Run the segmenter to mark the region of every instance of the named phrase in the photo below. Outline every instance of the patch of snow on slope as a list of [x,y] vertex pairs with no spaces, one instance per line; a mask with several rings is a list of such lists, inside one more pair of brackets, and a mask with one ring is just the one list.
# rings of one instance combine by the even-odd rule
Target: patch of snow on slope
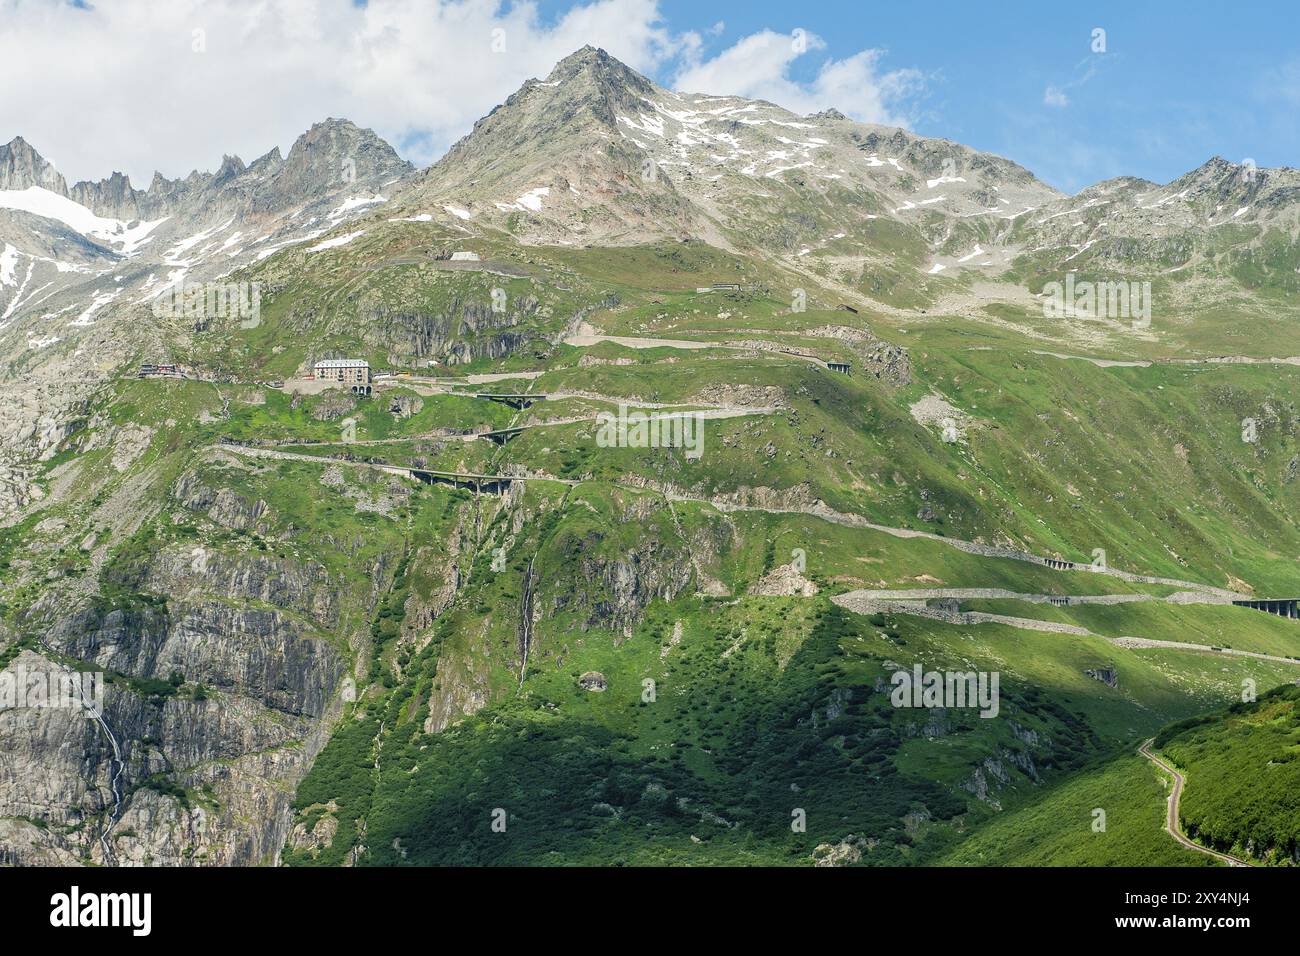
[[529,191],[515,201],[519,204],[535,212],[539,212],[542,207],[542,197],[548,196],[550,191],[548,187],[540,187]]
[[121,288],[112,291],[95,295],[89,306],[74,320],[69,325],[74,326],[88,326],[94,323],[93,316],[98,310],[121,294]]
[[198,260],[181,259],[181,256],[200,243],[205,241],[214,235],[227,229],[234,221],[233,217],[222,224],[209,228],[180,241],[163,255],[163,259],[168,265],[187,267],[195,264]]
[[8,306],[0,317],[0,329],[4,328],[8,323],[10,316],[14,314],[17,308],[22,301],[24,292],[34,270],[34,264],[30,264],[24,276]]
[[542,198],[548,196],[550,192],[549,187],[539,187],[529,191],[516,199],[514,203],[495,203],[498,208],[504,210],[529,210],[535,212],[540,212],[542,208]]
[[664,139],[664,117],[647,114],[643,114],[638,122],[624,116],[619,116],[618,121],[634,129],[650,133]]
[[345,235],[322,241],[316,245],[305,250],[309,253],[317,252],[346,245],[364,234],[364,231],[357,231]]
[[798,146],[806,150],[814,149],[826,144],[826,141],[810,139],[809,141],[805,142],[790,139],[786,137],[777,135],[777,140],[786,145],[791,145]]
[[686,109],[676,110],[653,101],[645,99],[656,111],[684,125],[697,126],[705,122],[706,117],[700,115],[700,111]]
[[923,200],[918,203],[914,203],[909,200],[905,200],[903,205],[893,210],[896,213],[943,201],[947,198],[942,195],[929,199]]
[[1161,207],[1167,204],[1186,197],[1189,191],[1187,188],[1175,194],[1164,198],[1147,207],[1139,207],[1146,209],[1153,209]]
[[789,166],[782,166],[772,169],[763,175],[767,178],[772,178],[784,172],[796,169],[808,167],[813,165],[810,161]]
[[1065,262],[1071,261],[1089,249],[1098,240],[1094,239],[1089,239],[1072,255],[1063,260]]
[[138,222],[134,226],[124,227],[116,234],[104,237],[111,243],[120,244],[119,252],[123,255],[129,257],[133,255],[142,247],[152,241],[153,237],[149,234],[170,217],[165,217],[161,219],[149,222]]
[[15,274],[19,253],[17,249],[6,242],[3,250],[0,254],[0,285],[11,286],[16,285]]
[[463,220],[468,220],[472,218],[472,213],[465,209],[454,205],[444,205],[443,209],[452,215]]
[[333,220],[341,218],[352,210],[369,205],[384,203],[388,201],[386,197],[378,195],[369,198],[359,197],[351,197],[346,200],[326,218]]
[[[40,294],[55,284],[50,282],[37,288],[27,295],[25,299],[21,297],[21,288],[20,295],[15,298],[2,318],[7,318],[20,306],[32,308],[54,295],[57,290],[52,291],[43,296]],[[28,275],[24,282],[24,290],[31,275],[30,269]]]
[[[326,230],[317,228],[297,237],[276,243],[257,253],[255,260],[260,262],[284,248],[312,240],[323,234]],[[261,242],[262,238],[256,241]]]
[[54,266],[59,273],[72,273],[87,274],[91,271],[89,267],[60,261],[38,256],[32,256],[34,260],[48,263]]

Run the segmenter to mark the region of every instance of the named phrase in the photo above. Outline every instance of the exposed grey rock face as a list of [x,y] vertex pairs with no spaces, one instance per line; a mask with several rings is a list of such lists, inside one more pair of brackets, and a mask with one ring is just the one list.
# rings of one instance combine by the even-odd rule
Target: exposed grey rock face
[[525,328],[519,328],[537,312],[538,301],[529,297],[510,305],[509,309],[495,313],[488,302],[453,300],[444,312],[437,314],[376,304],[359,308],[362,332],[371,342],[395,355],[418,359],[433,358],[452,364],[463,364],[478,358],[499,358],[521,349],[535,336]]
[[147,190],[135,190],[126,176],[116,171],[103,181],[80,181],[69,189],[62,175],[20,136],[0,147],[0,189],[22,190],[36,185],[81,204],[99,216],[127,221],[176,216],[192,221],[238,212],[275,212],[295,203],[314,202],[331,193],[404,176],[414,169],[371,130],[362,129],[347,120],[329,119],[315,125],[296,140],[287,159],[281,159],[278,147],[248,166],[237,156],[224,156],[216,173],[194,171],[183,179],[168,180],[157,172]]
[[1119,684],[1119,677],[1118,670],[1112,666],[1098,668],[1089,668],[1084,671],[1085,675],[1101,682],[1112,688],[1118,688]]
[[[102,572],[101,581],[113,592],[147,596],[115,606],[93,591],[78,590],[75,581],[55,581],[24,616],[23,629],[38,642],[40,652],[22,651],[11,666],[56,668],[54,657],[109,675],[101,724],[73,711],[37,707],[0,709],[0,855],[18,864],[95,862],[122,865],[217,865],[274,863],[287,837],[294,790],[328,735],[329,725],[342,699],[347,648],[361,638],[342,613],[346,600],[338,582],[314,560],[173,544],[142,551]],[[183,519],[267,532],[268,506],[189,471],[148,498],[150,508],[173,507]],[[80,535],[61,518],[42,523],[45,535]],[[374,588],[384,588],[384,568],[375,568]],[[80,542],[87,551],[96,548],[97,534]],[[367,606],[373,595],[352,594]]]
[[[105,693],[104,721],[123,753],[120,766],[104,730],[80,713],[49,709],[0,711],[0,739],[8,758],[0,764],[0,816],[29,816],[50,821],[60,838],[40,840],[19,828],[1,841],[28,864],[85,858],[104,862],[98,837],[113,819],[115,777],[121,798],[110,843],[113,863],[254,863],[272,860],[283,843],[293,789],[323,738],[324,723],[343,673],[337,649],[301,619],[327,626],[338,624],[332,589],[320,569],[264,558],[161,551],[141,569],[141,589],[172,595],[165,607],[101,610],[91,606],[56,618],[40,638],[46,646],[117,677]],[[210,800],[179,800],[141,784],[164,770],[174,786],[212,795]],[[155,698],[134,680],[184,684],[174,696]],[[54,667],[39,656],[25,651],[13,665]]]
[[133,189],[128,178],[120,172],[114,172],[109,178],[97,183],[79,181],[68,193],[70,198],[103,216],[129,221],[144,218],[141,207],[142,199],[147,209],[150,204],[148,194]]
[[407,419],[419,413],[423,409],[424,401],[417,396],[400,395],[393,398],[389,403],[389,412],[397,419]]
[[8,144],[0,145],[0,190],[24,190],[34,186],[44,188],[61,195],[66,195],[67,189],[63,176],[30,145],[21,137],[17,137]]
[[870,850],[875,841],[867,841],[850,834],[838,844],[823,843],[814,848],[813,855],[814,867],[838,867],[855,865],[861,861],[864,850]]
[[[0,743],[7,757],[0,765],[0,841],[11,863],[22,865],[69,865],[83,860],[121,865],[226,865],[271,862],[283,841],[292,789],[317,745],[310,720],[283,715],[268,721],[257,704],[240,697],[213,692],[205,701],[175,699],[153,704],[112,683],[105,693],[104,723],[122,749],[121,765],[101,724],[74,710],[49,708],[0,711]],[[183,801],[140,783],[156,773],[171,772],[175,785],[206,796],[196,801]],[[55,668],[53,664],[30,652],[21,659],[24,666]],[[99,836],[112,820],[107,858]],[[44,820],[40,828],[27,820]]]
[[751,587],[750,593],[771,596],[800,596],[809,597],[819,593],[819,588],[815,583],[807,579],[792,565],[787,564],[773,569],[765,575]]
[[576,586],[553,590],[549,597],[556,610],[575,602],[586,607],[587,625],[604,627],[629,636],[650,602],[656,598],[670,600],[686,589],[692,577],[693,569],[689,554],[656,541],[645,541],[637,550],[611,563],[585,559],[580,564],[581,582]]
[[413,170],[412,165],[400,159],[392,148],[370,130],[363,130],[347,120],[330,119],[314,126],[297,139],[283,163],[275,166],[259,185],[256,194],[259,202],[269,208],[288,202],[314,200],[329,189],[345,188],[353,184],[400,177]]

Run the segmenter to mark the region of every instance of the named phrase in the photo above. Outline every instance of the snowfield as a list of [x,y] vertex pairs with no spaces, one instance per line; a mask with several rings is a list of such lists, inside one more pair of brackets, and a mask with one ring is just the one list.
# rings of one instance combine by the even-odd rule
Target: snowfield
[[0,190],[0,207],[23,212],[60,222],[88,238],[119,246],[115,251],[129,256],[149,241],[149,234],[167,219],[130,224],[117,220],[98,216],[81,204],[38,186],[33,186],[23,190]]

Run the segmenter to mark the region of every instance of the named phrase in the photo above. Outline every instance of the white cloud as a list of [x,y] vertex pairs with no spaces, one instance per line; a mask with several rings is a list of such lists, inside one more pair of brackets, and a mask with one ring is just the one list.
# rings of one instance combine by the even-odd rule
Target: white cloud
[[[4,98],[0,143],[20,134],[57,165],[69,180],[105,177],[113,168],[126,172],[138,188],[147,185],[155,167],[170,177],[218,167],[222,153],[238,153],[247,163],[277,144],[284,152],[298,134],[327,116],[345,117],[375,130],[414,163],[428,163],[530,77],[544,77],[558,60],[589,42],[643,72],[653,71],[681,52],[699,47],[697,35],[674,36],[662,22],[656,0],[591,0],[545,22],[534,4],[479,0],[373,0],[361,7],[348,0],[111,0],[88,9],[19,0],[0,0],[0,85]],[[494,52],[493,37],[504,41],[504,52]]]
[[1044,103],[1049,106],[1058,107],[1064,107],[1069,105],[1069,99],[1066,93],[1058,87],[1050,84],[1045,90],[1044,95]]
[[1045,89],[1043,99],[1045,105],[1056,108],[1064,108],[1070,104],[1069,92],[1083,87],[1095,77],[1103,65],[1117,58],[1115,54],[1093,53],[1080,60],[1075,67],[1075,78],[1061,84],[1049,84]]
[[791,67],[800,56],[826,47],[824,41],[814,34],[785,35],[766,30],[745,37],[710,60],[691,62],[675,76],[673,85],[681,91],[734,95],[767,100],[804,115],[833,107],[858,120],[894,126],[907,126],[906,110],[925,85],[921,73],[913,69],[900,69],[881,73],[879,63],[884,51],[867,49],[841,60],[827,59],[810,82],[800,82],[790,75]]

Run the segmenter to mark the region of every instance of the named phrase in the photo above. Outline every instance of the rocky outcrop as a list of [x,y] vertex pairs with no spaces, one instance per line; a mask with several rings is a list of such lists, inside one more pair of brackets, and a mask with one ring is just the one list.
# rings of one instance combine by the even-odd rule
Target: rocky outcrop
[[907,349],[881,340],[868,330],[845,326],[823,326],[803,333],[812,336],[835,339],[849,345],[867,371],[875,377],[895,386],[903,386],[911,383],[910,357]]
[[1099,681],[1116,690],[1119,685],[1119,676],[1117,668],[1112,666],[1085,669],[1084,674],[1089,677]]
[[389,413],[399,420],[407,419],[419,413],[424,408],[424,402],[420,397],[406,394],[390,396],[388,407]]
[[806,578],[792,565],[783,565],[770,571],[751,587],[749,593],[757,595],[774,596],[794,596],[811,597],[819,592],[818,586]]
[[[618,555],[604,554],[599,537],[593,533],[587,540],[572,539],[568,544],[566,561],[572,563],[576,579],[560,585],[543,583],[535,601],[544,619],[562,611],[577,611],[585,627],[604,627],[628,637],[643,617],[646,607],[655,599],[671,600],[688,588],[695,574],[691,553],[676,541],[645,538],[634,549]],[[631,503],[632,510],[659,507],[655,499],[638,499]]]
[[861,862],[863,854],[860,844],[866,843],[851,835],[837,844],[821,843],[814,849],[812,857],[814,866],[819,867],[839,867],[855,865]]
[[202,513],[219,525],[240,530],[258,530],[268,507],[262,500],[252,501],[228,488],[212,488],[201,479],[196,472],[188,472],[179,479],[172,492],[173,497],[184,507],[195,512]]
[[16,137],[10,142],[0,146],[0,190],[23,190],[33,187],[39,187],[64,196],[67,191],[66,183],[62,175],[29,144],[21,137]]

